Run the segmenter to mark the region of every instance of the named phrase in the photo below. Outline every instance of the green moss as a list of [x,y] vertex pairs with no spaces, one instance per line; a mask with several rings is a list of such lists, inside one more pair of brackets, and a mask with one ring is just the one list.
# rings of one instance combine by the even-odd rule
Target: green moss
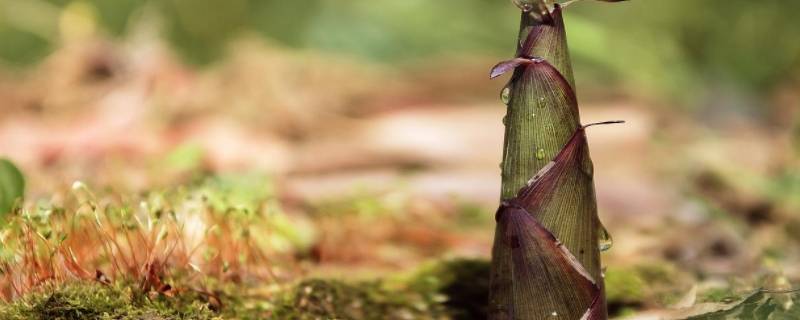
[[490,270],[490,261],[481,259],[454,259],[437,263],[420,271],[409,285],[413,290],[425,295],[431,301],[441,301],[448,315],[455,319],[487,319],[487,311]]
[[383,280],[351,282],[336,280],[308,279],[290,287],[272,299],[248,297],[235,289],[228,293],[220,295],[222,309],[219,314],[212,311],[203,297],[190,291],[183,292],[174,297],[158,297],[151,300],[135,290],[136,285],[132,283],[120,283],[110,286],[81,282],[57,286],[45,286],[9,304],[0,304],[0,319],[17,320],[48,319],[68,320],[79,319],[137,319],[160,320],[185,319],[421,319],[486,319],[486,303],[488,298],[489,264],[488,260],[468,259],[454,259],[430,264],[410,276],[398,281]]
[[303,281],[292,288],[277,302],[273,315],[274,319],[464,319],[485,319],[487,314],[488,289],[490,265],[487,260],[469,259],[455,259],[428,265],[407,279],[394,283],[383,281],[369,281],[350,283],[334,280],[326,280],[316,279]]
[[609,269],[605,272],[606,294],[607,300],[610,302],[634,302],[643,301],[645,297],[644,286],[645,286],[643,278],[641,274],[638,270],[619,269]]
[[143,319],[156,320],[189,319],[216,319],[214,314],[203,301],[193,299],[175,298],[164,298],[148,299],[134,294],[129,290],[90,283],[77,283],[56,287],[44,287],[8,305],[0,305],[0,319],[17,320],[50,319],[60,320],[95,319],[113,319],[124,320]]
[[673,304],[683,297],[688,284],[692,281],[687,275],[681,272],[672,265],[666,262],[637,265],[620,268],[610,268],[605,271],[605,289],[609,315],[613,317],[621,317],[657,304],[664,305],[669,305]]
[[312,279],[301,282],[288,292],[277,304],[273,315],[274,319],[442,319],[447,318],[437,305],[428,303],[422,295],[409,291],[395,291],[386,289],[378,282],[364,282],[351,284],[335,280]]
[[705,291],[700,294],[698,300],[702,302],[721,302],[728,303],[737,300],[738,296],[731,287],[721,287],[719,288],[712,288]]

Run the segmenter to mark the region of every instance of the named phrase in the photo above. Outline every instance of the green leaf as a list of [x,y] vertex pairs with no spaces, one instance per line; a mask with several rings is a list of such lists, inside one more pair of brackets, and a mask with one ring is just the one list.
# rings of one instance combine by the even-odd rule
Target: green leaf
[[761,290],[747,296],[739,301],[726,305],[722,305],[715,311],[694,316],[687,318],[687,320],[722,320],[745,319],[800,319],[800,305],[797,300],[800,296],[798,293],[773,293]]
[[23,175],[19,169],[10,161],[6,159],[0,159],[0,220],[12,210],[17,201],[23,198],[25,189],[25,180]]

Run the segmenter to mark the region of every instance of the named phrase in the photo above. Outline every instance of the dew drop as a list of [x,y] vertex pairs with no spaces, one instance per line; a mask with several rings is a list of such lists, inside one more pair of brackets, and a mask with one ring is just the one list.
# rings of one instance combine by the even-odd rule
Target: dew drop
[[593,162],[589,161],[588,162],[581,165],[581,170],[591,179],[593,178],[594,168]]
[[534,119],[536,116],[536,114],[535,113],[531,113],[526,117],[530,120]]
[[551,314],[552,317],[557,317],[558,315],[559,314],[555,311],[554,310]]
[[543,148],[539,148],[536,152],[536,159],[541,160],[543,160],[544,159],[546,155],[545,154],[545,150]]
[[547,105],[547,103],[544,97],[540,97],[537,103],[538,107],[541,108],[545,108]]
[[507,116],[504,116],[502,120],[503,125],[507,125]]
[[502,102],[506,105],[507,105],[510,103],[511,97],[511,92],[510,87],[506,87],[502,89],[500,97]]
[[613,240],[610,234],[605,227],[601,224],[600,224],[598,232],[598,245],[599,249],[601,252],[609,250],[613,245]]

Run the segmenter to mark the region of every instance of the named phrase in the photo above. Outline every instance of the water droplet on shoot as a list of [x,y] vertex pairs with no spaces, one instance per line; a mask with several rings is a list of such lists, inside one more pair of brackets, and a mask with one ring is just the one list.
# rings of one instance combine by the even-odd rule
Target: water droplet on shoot
[[598,232],[598,245],[599,249],[601,252],[609,250],[613,245],[613,240],[610,234],[605,227],[601,224],[600,224]]
[[581,165],[581,169],[589,178],[593,178],[594,168],[593,162],[589,161],[588,162]]
[[544,97],[540,97],[538,100],[537,104],[539,108],[545,108],[547,105],[547,103]]
[[536,155],[535,155],[538,160],[543,160],[545,157],[546,156],[545,151],[543,148],[539,148],[536,152]]
[[507,123],[507,116],[504,116],[502,120],[503,125],[506,125]]
[[508,86],[502,89],[500,97],[501,97],[501,101],[506,105],[508,105],[510,103],[511,97],[511,91],[509,87]]

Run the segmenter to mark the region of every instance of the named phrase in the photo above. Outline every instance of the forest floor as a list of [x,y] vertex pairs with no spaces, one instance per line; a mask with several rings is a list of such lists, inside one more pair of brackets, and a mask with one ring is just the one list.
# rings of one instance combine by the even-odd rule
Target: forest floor
[[[467,59],[397,71],[335,58],[314,56],[242,41],[229,59],[203,69],[184,66],[157,43],[119,48],[100,41],[65,47],[26,74],[0,73],[0,155],[14,161],[24,172],[28,185],[24,208],[7,219],[0,235],[0,314],[4,319],[79,318],[319,318],[334,317],[362,319],[476,318],[483,313],[499,186],[504,107],[496,97],[502,84],[485,80],[490,60]],[[583,122],[625,119],[625,126],[594,128],[588,132],[601,220],[614,237],[613,247],[602,255],[610,314],[615,318],[643,319],[679,318],[761,299],[791,310],[792,294],[777,294],[764,298],[756,290],[785,291],[800,279],[800,165],[792,123],[747,120],[747,115],[731,112],[722,117],[697,115],[634,95],[597,95],[580,106]]]

